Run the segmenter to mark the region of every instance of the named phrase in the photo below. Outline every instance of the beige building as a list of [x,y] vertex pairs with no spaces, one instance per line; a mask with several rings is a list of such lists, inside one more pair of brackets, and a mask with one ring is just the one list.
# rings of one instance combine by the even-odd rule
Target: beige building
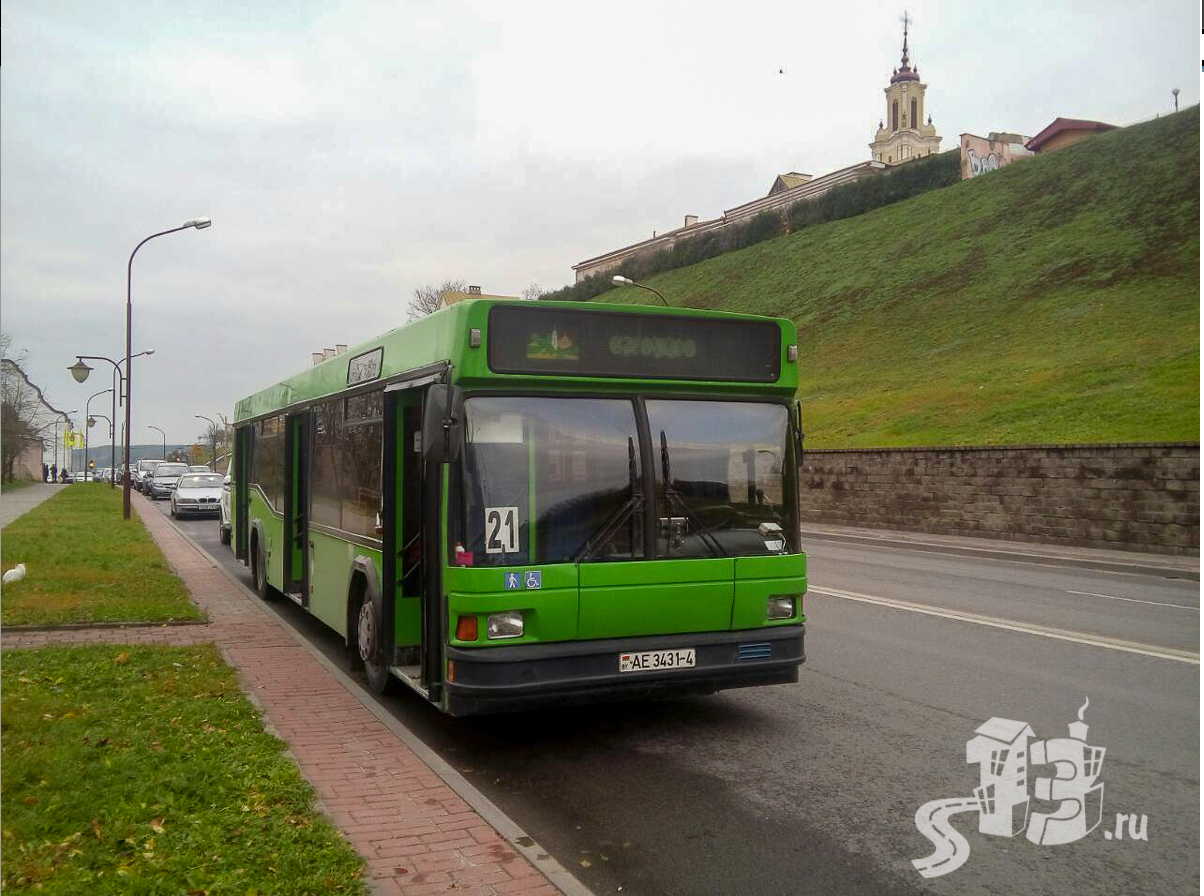
[[589,276],[606,273],[616,268],[629,257],[671,249],[678,240],[695,237],[733,224],[744,223],[764,211],[784,211],[797,202],[816,198],[836,186],[879,173],[886,168],[885,164],[871,160],[846,167],[819,177],[793,172],[777,175],[768,194],[727,210],[717,218],[700,221],[697,215],[685,215],[683,226],[671,230],[655,234],[650,238],[582,261],[572,266],[576,283]]
[[891,165],[939,152],[941,139],[937,134],[929,114],[926,118],[925,99],[927,85],[920,81],[918,68],[911,69],[908,44],[908,20],[905,15],[901,66],[893,72],[889,85],[884,90],[886,104],[885,117],[881,120],[873,142],[869,145],[873,159]]
[[1081,141],[1102,132],[1116,128],[1112,125],[1100,121],[1070,119],[1059,117],[1026,143],[1026,148],[1035,153],[1047,153]]

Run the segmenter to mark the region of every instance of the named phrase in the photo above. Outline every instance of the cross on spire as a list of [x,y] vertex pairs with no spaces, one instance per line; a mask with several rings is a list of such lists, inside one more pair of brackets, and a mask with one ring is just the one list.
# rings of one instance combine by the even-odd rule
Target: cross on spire
[[904,35],[901,64],[903,69],[907,69],[909,65],[908,36],[908,28],[913,20],[906,9],[900,19],[904,27]]

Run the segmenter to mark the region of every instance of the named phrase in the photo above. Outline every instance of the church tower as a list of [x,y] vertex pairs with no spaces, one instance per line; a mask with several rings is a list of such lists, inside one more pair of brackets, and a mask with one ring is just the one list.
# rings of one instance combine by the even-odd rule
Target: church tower
[[926,118],[925,99],[927,85],[920,81],[918,69],[911,69],[908,44],[908,27],[911,21],[905,12],[902,18],[904,28],[901,66],[893,71],[889,84],[884,91],[886,99],[886,116],[880,123],[873,142],[869,145],[873,159],[893,165],[921,156],[939,152],[941,138],[937,134],[929,114]]

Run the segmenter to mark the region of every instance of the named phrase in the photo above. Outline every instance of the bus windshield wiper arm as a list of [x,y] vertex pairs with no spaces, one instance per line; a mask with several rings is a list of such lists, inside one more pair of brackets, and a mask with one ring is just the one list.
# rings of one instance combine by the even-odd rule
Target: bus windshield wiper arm
[[660,448],[662,468],[662,478],[667,503],[675,502],[689,523],[697,529],[700,537],[716,557],[724,557],[729,555],[710,529],[695,516],[683,498],[672,485],[669,455],[665,430],[660,430]]
[[607,542],[624,522],[633,515],[643,510],[644,504],[643,494],[639,487],[636,471],[634,440],[628,437],[630,497],[617,507],[585,542],[572,559],[572,562],[581,562],[589,558],[599,547]]

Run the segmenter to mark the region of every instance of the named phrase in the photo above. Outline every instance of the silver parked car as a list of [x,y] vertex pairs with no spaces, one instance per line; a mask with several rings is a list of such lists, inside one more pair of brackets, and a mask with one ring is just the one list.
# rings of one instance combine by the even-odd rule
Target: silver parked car
[[186,513],[199,513],[220,514],[220,503],[222,499],[223,477],[212,473],[193,473],[189,472],[180,476],[171,498],[170,514],[177,518]]
[[205,465],[190,465],[188,469],[190,473],[209,473],[213,472],[209,466]]
[[157,465],[164,463],[163,459],[143,459],[138,461],[133,470],[131,485],[136,490],[145,494],[148,493],[146,487],[149,481],[149,476]]
[[146,480],[144,486],[144,492],[154,500],[169,497],[173,492],[180,477],[188,472],[187,465],[182,463],[165,463],[156,466],[153,472]]

